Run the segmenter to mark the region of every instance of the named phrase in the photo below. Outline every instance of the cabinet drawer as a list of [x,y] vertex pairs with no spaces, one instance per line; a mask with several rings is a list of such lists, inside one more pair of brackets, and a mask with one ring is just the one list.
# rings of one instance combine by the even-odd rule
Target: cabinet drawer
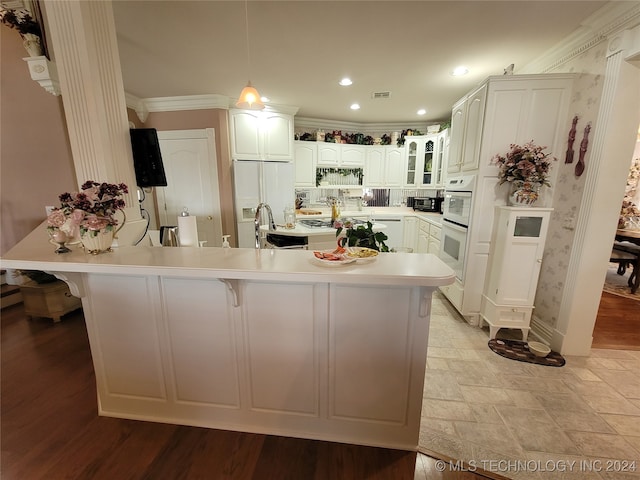
[[441,227],[432,224],[431,223],[429,233],[430,231],[430,236],[434,238],[435,239],[440,240],[441,234]]
[[485,297],[483,297],[481,310],[482,315],[489,324],[506,328],[514,328],[529,327],[533,307],[510,306],[506,305],[497,305]]
[[419,220],[419,229],[427,235],[429,235],[430,227],[430,223],[425,220]]

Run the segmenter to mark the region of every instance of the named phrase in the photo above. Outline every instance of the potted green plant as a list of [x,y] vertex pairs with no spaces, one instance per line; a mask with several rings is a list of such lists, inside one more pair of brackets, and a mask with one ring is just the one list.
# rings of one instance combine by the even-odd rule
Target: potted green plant
[[389,237],[381,231],[373,232],[373,224],[369,221],[364,225],[359,225],[355,226],[349,221],[343,223],[338,221],[334,225],[336,228],[336,236],[338,239],[338,244],[342,247],[363,247],[370,248],[377,251],[384,252],[389,252],[389,249],[385,242]]

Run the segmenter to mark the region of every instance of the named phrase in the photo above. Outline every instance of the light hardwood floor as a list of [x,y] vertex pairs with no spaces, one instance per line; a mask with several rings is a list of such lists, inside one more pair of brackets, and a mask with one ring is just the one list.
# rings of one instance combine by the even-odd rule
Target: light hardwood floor
[[640,301],[608,293],[603,292],[596,320],[593,336],[593,348],[632,350],[640,350]]

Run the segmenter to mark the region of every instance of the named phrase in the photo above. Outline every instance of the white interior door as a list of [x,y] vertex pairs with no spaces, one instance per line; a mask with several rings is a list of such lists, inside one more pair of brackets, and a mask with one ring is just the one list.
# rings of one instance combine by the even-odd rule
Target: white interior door
[[164,226],[177,226],[178,216],[186,206],[190,214],[197,216],[198,239],[205,242],[205,246],[221,246],[222,230],[214,131],[213,129],[197,130],[158,131],[158,135],[163,162],[167,179],[167,187],[156,187],[160,224]]

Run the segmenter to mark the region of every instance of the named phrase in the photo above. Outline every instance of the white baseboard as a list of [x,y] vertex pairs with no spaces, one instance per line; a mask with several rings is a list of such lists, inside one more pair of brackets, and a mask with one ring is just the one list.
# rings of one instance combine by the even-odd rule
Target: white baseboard
[[530,334],[536,337],[536,339],[548,345],[551,344],[554,334],[554,329],[547,324],[542,322],[539,317],[533,315],[531,319],[530,326],[531,327]]

